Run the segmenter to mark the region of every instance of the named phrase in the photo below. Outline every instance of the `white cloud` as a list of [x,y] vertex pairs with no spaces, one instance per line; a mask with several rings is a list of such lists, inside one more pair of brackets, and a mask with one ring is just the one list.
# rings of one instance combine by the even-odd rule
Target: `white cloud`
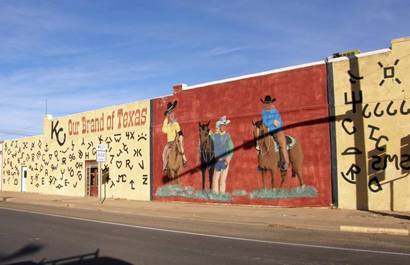
[[207,54],[209,56],[219,56],[228,54],[240,51],[246,49],[246,47],[216,47],[218,48],[214,48],[208,51]]

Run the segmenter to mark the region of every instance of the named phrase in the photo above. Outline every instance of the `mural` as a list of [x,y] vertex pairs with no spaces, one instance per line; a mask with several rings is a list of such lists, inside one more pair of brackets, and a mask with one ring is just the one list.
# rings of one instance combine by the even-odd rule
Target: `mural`
[[274,205],[330,205],[331,180],[330,175],[330,145],[327,102],[326,66],[323,62],[309,66],[244,78],[229,82],[214,82],[216,84],[178,91],[172,96],[153,100],[153,139],[154,180],[153,184],[154,198],[158,200],[177,200],[267,204]]
[[98,145],[106,145],[108,159],[102,166],[103,171],[102,188],[103,197],[142,200],[173,200],[276,205],[281,206],[329,206],[334,200],[340,208],[356,209],[410,211],[410,146],[409,121],[410,107],[408,101],[410,78],[406,71],[410,66],[410,38],[392,40],[391,49],[332,59],[328,61],[276,70],[184,88],[176,86],[171,96],[116,106],[54,119],[45,118],[43,135],[3,142],[3,162],[0,168],[2,190],[21,191],[78,196],[94,196],[98,190],[95,158]]
[[[3,189],[13,191],[24,191],[75,196],[91,195],[89,187],[93,185],[97,186],[94,169],[96,169],[96,149],[98,144],[104,144],[107,149],[107,161],[101,166],[104,173],[102,184],[102,195],[108,198],[122,198],[144,200],[150,200],[150,105],[149,101],[124,105],[53,119],[44,119],[44,136],[39,136],[8,141],[4,143]],[[27,168],[27,176],[24,178],[24,172]],[[88,168],[90,175],[86,175]]]
[[376,53],[364,54],[346,59],[338,59],[332,62],[335,109],[337,119],[335,131],[337,159],[338,193],[339,207],[353,209],[410,211],[409,177],[410,163],[409,137],[410,125],[408,100],[410,79],[406,72],[410,65],[410,39],[404,39],[392,40],[392,50],[386,50]]

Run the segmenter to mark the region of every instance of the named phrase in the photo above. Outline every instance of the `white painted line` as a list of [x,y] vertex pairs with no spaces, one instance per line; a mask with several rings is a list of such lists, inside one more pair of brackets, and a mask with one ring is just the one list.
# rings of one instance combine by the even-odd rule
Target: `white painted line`
[[53,214],[51,214],[33,211],[3,207],[0,207],[0,209],[18,212],[20,212],[41,215],[74,220],[104,224],[126,227],[130,228],[156,231],[172,233],[188,235],[204,237],[222,239],[260,243],[296,247],[313,248],[331,250],[345,251],[356,252],[361,252],[377,254],[382,254],[404,256],[410,256],[410,253],[395,252],[361,249],[327,246],[296,243],[292,243],[276,241],[261,240],[227,236],[216,235],[212,234],[207,234],[191,232],[168,229],[150,227],[135,225],[118,223],[91,219],[75,217]]
[[384,228],[373,227],[369,227],[353,226],[341,225],[340,227],[340,231],[348,232],[365,233],[366,233],[387,234],[405,236],[409,236],[409,230],[407,229]]
[[[356,54],[355,57],[359,58],[374,55],[384,53],[391,52],[391,49],[387,48],[385,48],[383,49],[375,50],[373,51]],[[347,60],[349,60],[349,57],[347,56],[343,56],[341,57],[333,58],[329,58],[328,62],[331,63]]]

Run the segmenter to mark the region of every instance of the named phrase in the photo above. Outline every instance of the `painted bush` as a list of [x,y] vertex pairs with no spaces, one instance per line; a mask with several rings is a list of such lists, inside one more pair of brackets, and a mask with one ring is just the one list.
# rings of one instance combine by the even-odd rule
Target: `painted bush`
[[334,60],[331,64],[333,75],[335,113],[338,118],[335,126],[338,195],[340,208],[357,209],[410,211],[409,175],[410,165],[410,118],[409,89],[410,79],[408,72],[410,65],[410,39],[392,40],[392,48],[354,57]]
[[[153,99],[153,195],[156,200],[210,201],[215,202],[242,203],[301,206],[306,205],[331,205],[331,170],[327,94],[327,80],[325,63],[319,63],[284,71],[271,72],[244,78],[184,89],[171,96]],[[293,136],[303,152],[303,162],[301,166],[301,174],[304,185],[300,186],[299,178],[292,176],[292,166],[287,172],[283,186],[279,189],[280,177],[279,168],[274,163],[275,172],[273,188],[269,174],[265,175],[265,187],[261,174],[254,136],[254,123],[260,120],[263,107],[262,101],[267,95],[277,99],[274,103],[283,120],[285,134]],[[204,154],[200,150],[207,150],[207,143],[200,144],[200,132],[209,127],[212,135],[211,143],[215,146],[227,140],[218,134],[216,124],[224,115],[229,122],[225,129],[233,143],[233,155],[229,163],[225,192],[216,192],[221,186],[222,181],[219,182],[218,189],[212,188],[208,174],[202,178],[201,165],[204,161]],[[180,168],[171,175],[168,169],[164,171],[162,157],[164,148],[168,141],[179,139],[183,135],[183,149],[173,153],[167,159],[173,159],[168,168]],[[179,126],[166,126],[164,134],[163,125],[166,110],[171,110]],[[220,156],[226,160],[231,154],[224,144],[225,152]],[[259,150],[273,148],[275,144],[271,141],[271,145],[266,144]],[[218,168],[218,158],[210,163]],[[182,154],[186,156],[187,162],[184,168]],[[219,179],[223,179],[222,168]],[[267,136],[259,139],[273,139]],[[178,134],[179,129],[183,132]]]

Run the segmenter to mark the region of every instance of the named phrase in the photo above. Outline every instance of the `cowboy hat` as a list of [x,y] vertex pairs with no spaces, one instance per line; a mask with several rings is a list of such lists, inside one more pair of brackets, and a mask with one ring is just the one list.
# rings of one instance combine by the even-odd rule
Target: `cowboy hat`
[[177,100],[173,101],[175,102],[168,102],[167,105],[167,109],[164,113],[164,115],[166,115],[174,110],[177,104]]
[[226,116],[222,116],[216,123],[216,127],[218,128],[222,125],[228,125],[230,122],[230,120],[227,120]]
[[270,95],[266,95],[264,99],[260,98],[260,101],[264,104],[270,104],[276,101],[276,98],[272,98]]

